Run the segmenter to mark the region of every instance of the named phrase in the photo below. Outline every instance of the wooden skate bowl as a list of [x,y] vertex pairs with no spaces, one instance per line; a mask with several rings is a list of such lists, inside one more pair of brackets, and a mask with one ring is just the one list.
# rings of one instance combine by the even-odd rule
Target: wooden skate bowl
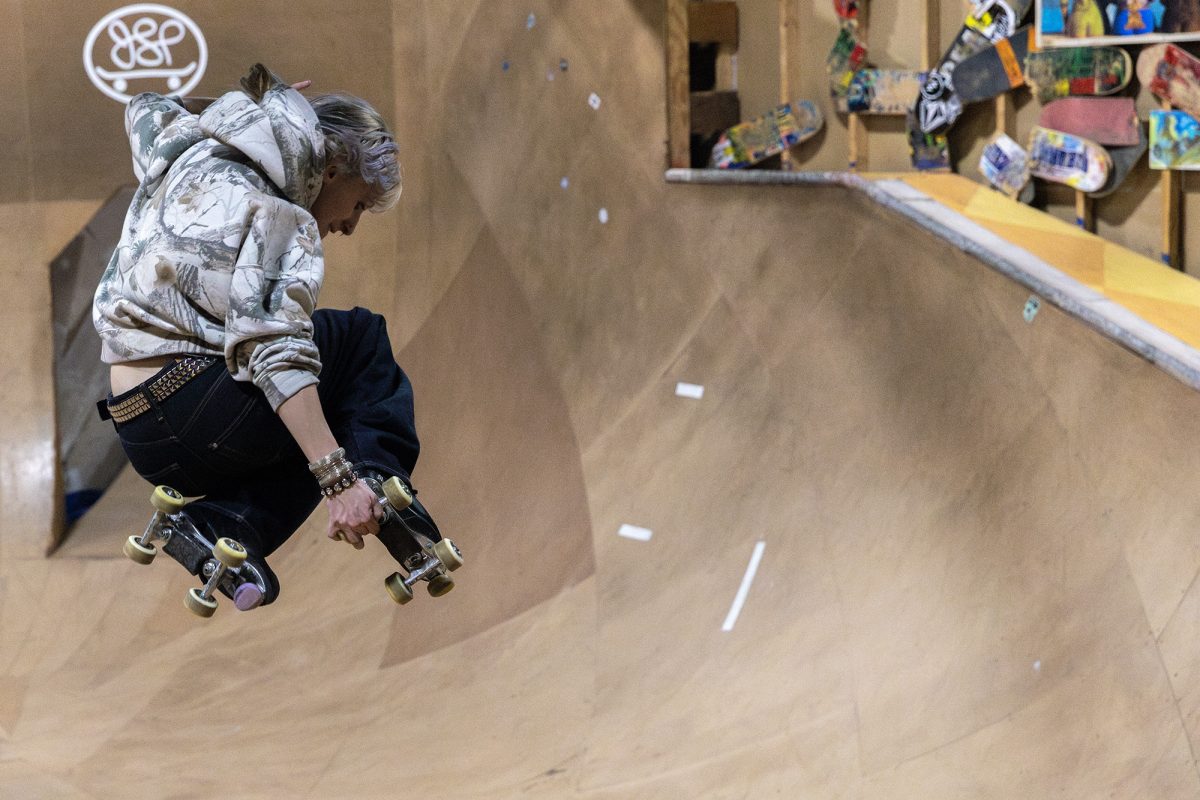
[[[962,797],[1183,798],[1200,793],[1193,743],[1200,737],[1199,399],[1194,391],[1048,305],[1030,325],[1021,316],[1028,293],[958,250],[846,189],[668,187],[662,180],[662,55],[658,4],[549,4],[528,31],[525,5],[467,2],[394,8],[395,95],[405,152],[408,190],[399,210],[328,244],[327,305],[363,304],[386,313],[399,359],[414,379],[424,451],[415,478],[423,498],[468,558],[453,594],[396,608],[382,592],[389,561],[378,545],[359,553],[323,540],[320,511],[275,558],[284,593],[270,608],[198,621],[181,607],[188,580],[171,561],[140,568],[120,557],[121,540],[146,524],[148,487],[127,473],[49,560],[44,557],[53,462],[44,265],[104,199],[28,193],[3,205],[2,297],[17,298],[4,317],[0,505],[0,796],[7,798],[371,797],[488,798]],[[735,629],[720,630],[756,541],[766,554]],[[653,529],[649,543],[617,537],[623,522]],[[706,386],[699,402],[674,396],[678,380]],[[546,81],[561,56],[571,69]]]

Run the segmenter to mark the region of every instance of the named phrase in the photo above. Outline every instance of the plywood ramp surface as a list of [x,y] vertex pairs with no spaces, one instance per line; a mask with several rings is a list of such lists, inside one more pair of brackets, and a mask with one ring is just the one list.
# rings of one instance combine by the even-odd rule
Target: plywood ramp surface
[[[396,8],[395,21],[399,106],[423,111],[397,118],[410,160],[402,209],[329,246],[328,305],[368,304],[387,314],[398,357],[413,378],[424,451],[414,477],[423,498],[468,559],[454,593],[395,608],[381,588],[390,567],[382,546],[356,552],[323,539],[321,511],[272,559],[284,591],[273,607],[198,622],[181,607],[189,579],[171,562],[140,568],[120,557],[121,540],[146,524],[148,487],[127,473],[54,557],[42,558],[49,378],[38,355],[38,303],[6,331],[2,528],[0,532],[0,796],[18,798],[371,797],[476,798],[1197,798],[1200,790],[1193,743],[1200,741],[1200,544],[1200,395],[1052,306],[1025,322],[1027,291],[859,193],[841,188],[665,186],[662,177],[661,4],[540,3],[532,30],[524,6],[503,2]],[[49,258],[95,207],[32,204],[4,209],[3,231],[41,231],[21,244],[22,259]],[[724,630],[754,554],[762,555],[731,630]],[[680,381],[704,386],[700,400],[676,395]],[[625,524],[652,531],[648,541],[618,535]],[[571,69],[545,77],[566,56]]]

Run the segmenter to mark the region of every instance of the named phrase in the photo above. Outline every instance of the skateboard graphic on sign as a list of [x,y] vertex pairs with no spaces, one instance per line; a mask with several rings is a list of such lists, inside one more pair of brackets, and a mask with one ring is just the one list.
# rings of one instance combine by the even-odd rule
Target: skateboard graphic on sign
[[1138,57],[1136,70],[1140,82],[1156,96],[1193,115],[1200,115],[1200,60],[1172,43],[1146,47]]
[[953,75],[954,90],[962,104],[967,104],[994,98],[1024,84],[1023,62],[1031,48],[1037,50],[1032,35],[1032,26],[1026,26],[1007,38],[963,60],[955,69]]
[[[214,595],[219,592],[232,600],[239,610],[248,611],[264,604],[272,590],[273,577],[263,561],[252,557],[240,541],[222,536],[213,541],[202,533],[186,513],[187,500],[171,487],[157,486],[150,499],[155,512],[142,535],[128,536],[123,549],[126,556],[140,565],[151,565],[158,551],[154,543],[161,543],[163,551],[203,582],[203,586],[190,588],[184,598],[185,608],[203,618],[212,617],[219,605]],[[380,523],[379,538],[408,574],[396,572],[385,580],[385,587],[394,601],[402,604],[412,600],[412,586],[418,581],[427,581],[430,595],[440,598],[455,586],[449,574],[463,565],[462,554],[450,540],[442,538],[434,526],[423,522],[410,508],[417,504],[411,491],[400,479],[393,477],[381,484],[370,478],[362,478],[376,494],[384,513]]]
[[1073,135],[1034,126],[1030,133],[1028,150],[1030,157],[1030,173],[1036,177],[1055,182],[1062,183],[1084,192],[1095,192],[1105,187],[1112,166],[1109,155],[1100,145]]
[[867,48],[857,38],[857,23],[852,19],[846,19],[842,21],[837,39],[826,60],[826,66],[829,77],[831,97],[844,97],[848,91],[850,84],[856,72],[866,63]]
[[1129,53],[1120,47],[1074,47],[1050,49],[1030,53],[1025,60],[1025,78],[1039,101],[1045,103],[1055,98],[1080,95],[1108,95],[1118,92],[1127,86],[1133,74],[1133,66]]
[[1137,145],[1143,138],[1134,98],[1126,97],[1069,97],[1051,101],[1042,108],[1038,123],[1041,127],[1073,134],[1096,142],[1101,145],[1121,147]]
[[1031,0],[1016,0],[1011,4],[1000,1],[983,0],[974,6],[957,38],[934,69],[929,73],[915,104],[910,108],[906,121],[911,163],[919,170],[950,169],[949,145],[945,132],[961,112],[961,101],[954,95],[953,72],[963,60],[984,50],[1013,33],[1031,4]]
[[1177,110],[1152,110],[1150,114],[1150,167],[1154,169],[1189,170],[1200,170],[1200,122],[1186,112]]
[[1029,159],[1028,154],[1018,143],[1006,134],[998,133],[984,147],[980,162],[980,170],[991,184],[1009,197],[1028,203],[1027,196],[1031,201],[1032,188]]
[[860,70],[854,74],[845,97],[838,98],[837,103],[840,112],[881,115],[904,115],[916,99],[927,73],[900,70],[868,68]]
[[914,112],[919,131],[928,134],[943,134],[962,113],[962,101],[956,92],[954,75],[958,66],[968,58],[984,51],[1015,33],[1021,20],[1031,5],[1031,0],[985,0],[974,6],[958,36],[938,64],[929,74],[914,108]]
[[824,122],[823,116],[815,104],[807,100],[798,100],[792,103],[781,105],[768,114],[755,120],[734,126],[721,135],[712,151],[711,166],[721,169],[736,169],[748,167],[811,138],[820,130]]

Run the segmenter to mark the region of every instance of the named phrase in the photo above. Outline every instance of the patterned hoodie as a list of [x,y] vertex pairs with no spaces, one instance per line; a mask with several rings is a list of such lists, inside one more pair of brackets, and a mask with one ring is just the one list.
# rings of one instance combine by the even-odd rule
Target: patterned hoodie
[[320,355],[312,339],[311,317],[324,276],[323,252],[317,223],[308,211],[321,188],[325,149],[313,109],[301,95],[258,66],[261,89],[228,92],[196,117],[174,98],[148,93],[134,97],[125,115],[139,185],[126,218],[122,237],[95,293],[93,319],[101,339],[103,362],[111,364],[167,354],[186,353],[222,356],[234,379],[253,381],[275,409],[302,388],[318,382]]

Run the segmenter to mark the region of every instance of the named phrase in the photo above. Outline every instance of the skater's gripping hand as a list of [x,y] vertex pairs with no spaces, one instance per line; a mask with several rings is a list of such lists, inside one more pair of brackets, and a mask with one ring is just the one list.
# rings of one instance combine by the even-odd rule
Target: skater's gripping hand
[[329,512],[329,520],[327,536],[334,541],[346,541],[356,549],[364,548],[363,536],[379,534],[379,519],[383,516],[383,511],[374,492],[361,481],[357,481],[340,494],[327,498],[326,505]]

